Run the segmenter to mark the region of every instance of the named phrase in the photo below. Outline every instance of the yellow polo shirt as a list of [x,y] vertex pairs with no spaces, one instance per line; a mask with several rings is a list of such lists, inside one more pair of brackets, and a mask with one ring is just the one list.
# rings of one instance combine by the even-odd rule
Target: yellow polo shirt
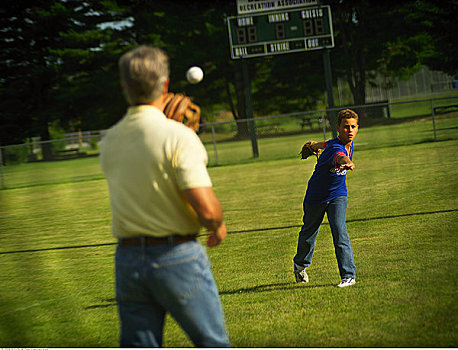
[[201,187],[211,187],[212,183],[206,167],[208,159],[205,148],[196,133],[181,123],[168,119],[158,108],[148,105],[130,107],[122,120],[108,130],[101,143],[100,154],[101,168],[107,180],[112,211],[112,225],[113,235],[117,238],[122,238],[146,235],[161,237],[173,234],[183,235],[197,233],[201,228],[196,214],[182,194],[182,190]]

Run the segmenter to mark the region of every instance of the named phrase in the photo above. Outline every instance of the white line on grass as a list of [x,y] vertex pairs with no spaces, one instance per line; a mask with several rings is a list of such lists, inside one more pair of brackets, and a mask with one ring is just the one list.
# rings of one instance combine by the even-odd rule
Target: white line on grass
[[69,297],[63,297],[61,298],[57,298],[44,301],[35,303],[31,305],[27,306],[21,307],[11,310],[1,313],[0,312],[0,316],[1,316],[27,310],[30,309],[34,307],[40,306],[44,304],[53,302],[59,300],[67,299]]
[[[404,196],[400,198],[388,201],[386,201],[376,205],[377,209],[378,208],[389,206],[396,202],[401,202],[407,199],[417,196],[422,195],[428,192],[436,191],[435,187],[421,191],[415,192],[413,194]],[[374,206],[369,206],[371,207],[366,207],[365,210],[360,210],[359,209],[358,214],[365,214],[374,210]]]

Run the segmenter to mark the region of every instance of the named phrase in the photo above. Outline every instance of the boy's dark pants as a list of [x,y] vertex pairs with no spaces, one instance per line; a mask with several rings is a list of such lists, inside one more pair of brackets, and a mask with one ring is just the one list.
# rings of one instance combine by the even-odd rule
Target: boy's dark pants
[[304,212],[303,221],[304,223],[299,234],[297,249],[297,253],[293,259],[298,266],[305,267],[310,266],[320,226],[326,212],[331,229],[339,271],[342,279],[352,277],[354,278],[356,274],[356,268],[354,262],[352,247],[346,228],[346,220],[347,196],[340,196],[328,202],[311,206],[304,201],[303,206]]

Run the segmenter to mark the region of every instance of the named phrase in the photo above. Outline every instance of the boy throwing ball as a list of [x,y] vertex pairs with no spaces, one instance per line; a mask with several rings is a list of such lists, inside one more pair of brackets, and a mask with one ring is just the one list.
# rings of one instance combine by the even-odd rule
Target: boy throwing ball
[[346,215],[347,199],[346,176],[347,171],[355,169],[355,165],[352,161],[353,151],[353,141],[358,131],[358,115],[349,109],[339,111],[337,122],[338,137],[327,141],[312,142],[309,146],[313,152],[318,152],[323,149],[309,182],[303,204],[303,225],[299,234],[297,252],[293,259],[296,282],[301,283],[308,283],[308,276],[304,268],[310,266],[319,229],[326,212],[330,224],[341,281],[337,287],[346,287],[355,284],[356,268],[354,262],[352,247],[346,228]]

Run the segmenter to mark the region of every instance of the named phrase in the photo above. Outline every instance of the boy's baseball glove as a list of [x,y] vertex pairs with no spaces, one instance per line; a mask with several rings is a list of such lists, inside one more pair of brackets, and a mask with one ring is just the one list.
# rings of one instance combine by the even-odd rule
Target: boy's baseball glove
[[199,128],[200,116],[201,111],[199,106],[193,103],[189,97],[183,94],[179,93],[175,94],[170,92],[166,98],[165,106],[163,112],[167,118],[175,120],[181,122],[195,131]]
[[318,158],[320,156],[321,150],[312,148],[312,145],[316,143],[315,141],[307,141],[303,146],[299,155],[301,155],[301,159],[307,159],[309,156],[314,155]]

